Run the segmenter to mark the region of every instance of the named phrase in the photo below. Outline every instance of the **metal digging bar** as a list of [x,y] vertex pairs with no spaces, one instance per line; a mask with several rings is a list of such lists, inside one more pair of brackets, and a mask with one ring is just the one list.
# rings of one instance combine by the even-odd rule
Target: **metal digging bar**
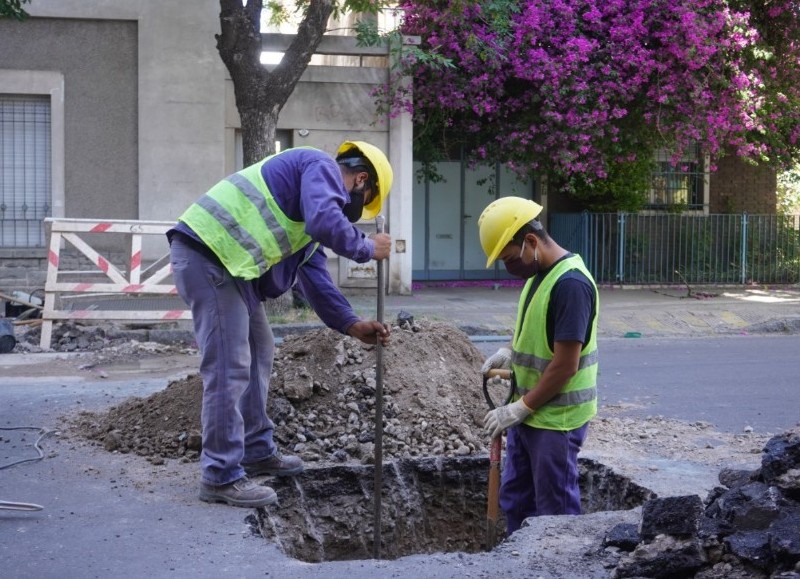
[[[379,337],[376,341],[375,359],[376,369],[375,436],[374,451],[374,513],[373,526],[374,532],[373,559],[381,559],[381,508],[382,486],[382,447],[383,425],[383,349]],[[377,321],[383,325],[384,313],[384,265],[383,260],[377,260]],[[376,219],[376,228],[378,233],[384,233],[384,218],[381,214]]]

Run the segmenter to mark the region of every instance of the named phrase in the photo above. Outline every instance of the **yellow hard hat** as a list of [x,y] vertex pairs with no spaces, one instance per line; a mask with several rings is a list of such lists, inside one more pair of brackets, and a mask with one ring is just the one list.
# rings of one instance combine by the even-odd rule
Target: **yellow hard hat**
[[362,212],[361,219],[371,219],[379,214],[392,186],[393,176],[393,171],[387,158],[381,150],[372,144],[362,141],[346,141],[341,144],[336,152],[338,157],[355,149],[368,159],[375,171],[377,179],[375,195],[369,204],[365,205]]
[[510,196],[497,199],[486,207],[479,218],[478,223],[481,246],[488,257],[486,267],[490,267],[520,228],[525,224],[536,218],[542,210],[542,206],[528,199]]

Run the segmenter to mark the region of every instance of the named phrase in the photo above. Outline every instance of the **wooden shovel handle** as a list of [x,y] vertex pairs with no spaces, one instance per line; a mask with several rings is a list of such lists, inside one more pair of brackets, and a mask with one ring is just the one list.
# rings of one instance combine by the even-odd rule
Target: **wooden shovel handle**
[[484,374],[488,378],[499,377],[502,379],[508,380],[511,379],[511,374],[512,374],[511,370],[507,369],[491,369]]

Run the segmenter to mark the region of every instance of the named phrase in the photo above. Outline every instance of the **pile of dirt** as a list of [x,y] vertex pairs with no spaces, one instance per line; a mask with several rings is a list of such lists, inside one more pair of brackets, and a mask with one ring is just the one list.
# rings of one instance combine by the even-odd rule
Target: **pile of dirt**
[[[464,332],[446,323],[425,321],[393,328],[392,343],[383,350],[384,431],[383,454],[388,458],[443,455],[486,454],[488,441],[481,426],[487,407],[482,395],[480,372],[483,357]],[[275,437],[281,449],[301,456],[306,461],[370,462],[374,456],[376,374],[375,369],[375,348],[326,328],[286,338],[276,351],[267,412],[276,425]],[[80,434],[103,444],[108,451],[133,452],[160,463],[166,458],[197,459],[200,451],[200,413],[203,386],[198,374],[174,382],[148,398],[131,398],[103,413],[82,412],[75,423]]]
[[[488,438],[481,425],[488,406],[483,399],[480,372],[483,356],[460,329],[443,322],[421,321],[413,326],[393,327],[392,344],[383,350],[384,372],[384,426],[383,453],[386,458],[488,454]],[[370,463],[374,456],[375,374],[375,348],[325,328],[285,338],[276,353],[270,389],[268,413],[276,425],[275,437],[282,451],[296,454],[310,462]],[[200,424],[202,385],[199,375],[191,375],[146,398],[131,398],[104,412],[79,414],[73,424],[78,435],[103,444],[107,450],[141,455],[158,464],[167,459],[197,461],[201,449]],[[632,419],[624,405],[603,405],[591,425],[583,451],[599,453],[605,460],[662,457],[672,460],[687,460],[712,466],[752,462],[760,453],[769,436],[746,432],[739,434],[719,433],[709,423],[680,421],[659,416]],[[114,358],[107,347],[97,355]]]

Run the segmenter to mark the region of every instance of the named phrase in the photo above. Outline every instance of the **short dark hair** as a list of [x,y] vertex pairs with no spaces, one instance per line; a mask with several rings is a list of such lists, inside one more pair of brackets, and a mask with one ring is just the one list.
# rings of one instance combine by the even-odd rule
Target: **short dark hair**
[[539,220],[534,219],[529,222],[522,225],[513,236],[511,241],[517,245],[522,245],[524,238],[528,233],[532,233],[538,237],[546,245],[550,237]]
[[339,165],[347,168],[349,174],[363,172],[368,173],[367,187],[375,193],[377,193],[376,185],[378,181],[376,172],[372,164],[369,159],[361,155],[357,149],[352,149],[336,157],[336,161]]

